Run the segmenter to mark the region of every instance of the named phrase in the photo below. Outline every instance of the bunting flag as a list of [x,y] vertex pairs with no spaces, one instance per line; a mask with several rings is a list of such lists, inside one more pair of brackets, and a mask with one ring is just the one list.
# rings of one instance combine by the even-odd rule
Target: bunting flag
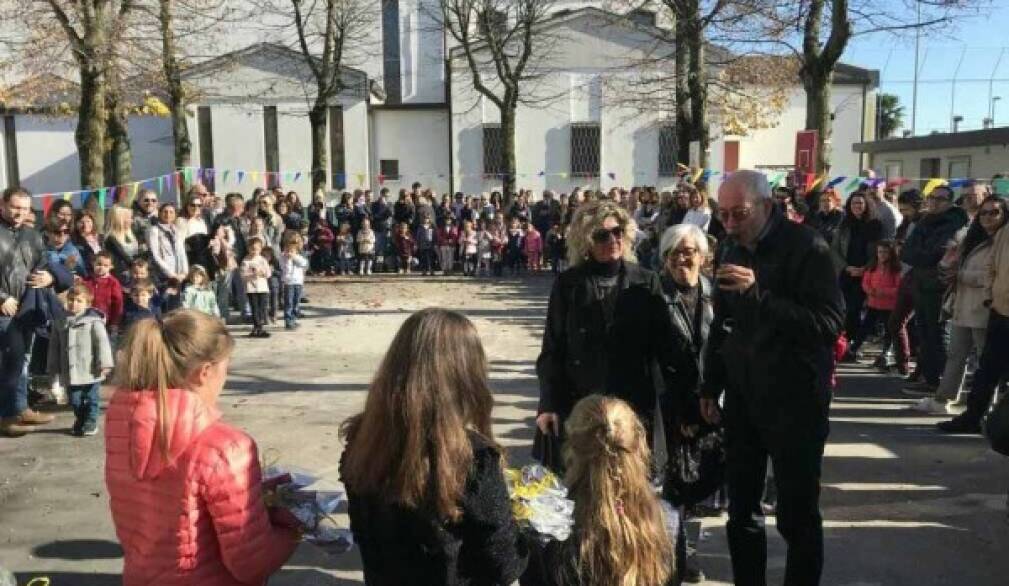
[[606,173],[610,179],[615,181],[616,179],[616,174],[613,172]]
[[70,192],[64,192],[63,197],[64,201],[70,202],[72,199],[72,193]]
[[785,178],[785,173],[780,171],[772,174],[768,179],[769,184],[772,189],[777,188]]
[[1009,195],[1009,178],[1000,178],[994,180],[992,187],[994,193],[1004,196]]
[[970,180],[966,178],[955,178],[948,181],[948,186],[952,188],[961,188],[966,186]]
[[42,194],[42,207],[44,216],[48,216],[48,214],[53,202],[53,198],[52,194]]
[[131,187],[131,194],[129,203],[132,204],[136,198],[138,194],[140,186],[140,182],[134,182]]
[[693,177],[692,175],[691,183],[692,183],[696,184],[704,173],[704,168],[700,168],[695,171]]
[[896,187],[906,184],[911,181],[907,179],[902,177],[896,177],[891,179],[887,179],[887,186],[891,186]]
[[251,171],[249,174],[252,182],[254,183],[257,181],[258,177],[258,172],[256,171]]
[[808,184],[806,190],[808,192],[814,189],[822,182],[826,179],[826,175],[821,175],[814,179],[814,175],[810,174],[807,178]]
[[568,175],[567,173],[563,172],[562,172],[558,175],[563,179],[567,179]]
[[848,192],[853,190],[857,188],[862,182],[862,178],[858,177],[854,177],[847,183],[843,189],[844,192]]
[[377,179],[380,185],[384,185],[385,180],[385,176],[383,174],[379,174],[377,177]]
[[98,205],[100,209],[105,209],[105,205],[107,190],[107,188],[102,188],[97,191],[98,197]]
[[227,183],[229,177],[230,171],[228,170],[224,170],[222,175],[223,177],[222,181],[223,183]]
[[356,173],[355,177],[359,186],[363,186],[365,183],[365,174],[363,173]]
[[296,182],[297,182],[301,179],[302,175],[302,172],[300,171],[296,171],[298,172],[295,172],[293,181]]
[[929,197],[936,187],[947,184],[947,180],[940,178],[933,178],[929,179],[922,189],[922,195],[925,197]]
[[542,177],[546,175],[545,171],[541,170],[537,175],[540,177]]
[[164,176],[162,176],[157,178],[157,189],[159,196],[164,190]]
[[236,173],[237,181],[239,184],[243,183],[243,182],[245,178],[245,172],[239,169]]
[[827,183],[826,188],[832,188],[844,181],[848,177],[844,176],[840,176],[832,179]]

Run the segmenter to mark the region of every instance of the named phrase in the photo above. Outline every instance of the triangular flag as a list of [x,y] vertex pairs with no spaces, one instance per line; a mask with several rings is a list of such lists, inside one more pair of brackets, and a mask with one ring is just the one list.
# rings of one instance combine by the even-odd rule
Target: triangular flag
[[384,175],[380,173],[377,177],[378,181],[380,185],[384,185],[385,180],[385,176]]
[[776,172],[768,177],[768,181],[769,185],[772,189],[779,186],[784,177],[784,172]]
[[826,187],[830,188],[834,187],[845,180],[848,177],[844,176],[839,176],[832,179],[827,183]]
[[301,179],[302,175],[302,172],[300,171],[296,171],[298,172],[295,172],[293,181],[296,182],[297,182]]
[[996,194],[1003,196],[1009,195],[1009,178],[1000,178],[994,180],[992,185],[993,191]]
[[187,185],[191,185],[193,183],[194,169],[192,168],[185,168],[183,171],[183,177]]
[[538,176],[542,177],[546,175],[545,171],[543,171],[541,170],[538,174]]
[[891,178],[887,180],[887,186],[900,186],[909,183],[910,181],[909,179],[901,177],[894,177],[896,178]]
[[946,180],[941,178],[930,178],[926,183],[922,190],[922,194],[925,198],[931,195],[935,188],[941,185],[946,185]]
[[98,201],[99,209],[105,209],[105,203],[107,191],[107,188],[102,188],[98,190]]
[[952,188],[960,188],[966,186],[969,180],[965,178],[955,178],[949,180],[948,186]]
[[704,170],[703,168],[700,168],[695,171],[693,177],[692,175],[691,183],[695,183],[696,184],[703,174]]
[[64,201],[70,202],[72,199],[72,192],[64,192],[63,197]]
[[110,188],[109,193],[109,198],[113,205],[114,204],[115,204],[117,200],[116,199],[118,194],[120,190],[117,186],[114,186]]
[[139,182],[134,182],[131,187],[131,194],[129,203],[132,204],[138,194],[139,190],[140,184]]
[[566,172],[562,172],[558,174],[562,179],[567,179],[568,175]]
[[48,214],[53,202],[52,194],[43,194],[42,197],[42,208],[44,216],[48,216]]
[[359,186],[363,186],[365,182],[365,174],[361,173],[357,173],[355,176],[358,184]]
[[251,179],[254,183],[257,181],[258,177],[258,172],[256,171],[251,171],[249,174]]
[[244,181],[245,177],[245,172],[242,170],[238,170],[236,173],[238,183],[242,183]]
[[608,177],[612,180],[616,180],[616,175],[614,172],[610,172],[606,174],[608,175]]
[[157,183],[158,185],[157,189],[159,196],[164,190],[164,183],[165,177],[160,175],[157,179]]
[[862,181],[862,177],[854,177],[846,184],[843,190],[844,192],[848,192],[854,190],[860,185]]

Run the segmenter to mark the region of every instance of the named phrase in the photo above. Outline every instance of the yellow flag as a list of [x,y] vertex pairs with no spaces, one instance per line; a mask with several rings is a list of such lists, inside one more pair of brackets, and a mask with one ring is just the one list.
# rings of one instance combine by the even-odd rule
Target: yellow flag
[[922,196],[928,197],[936,187],[947,184],[947,180],[940,178],[931,178],[925,185],[922,190]]
[[68,202],[71,201],[72,197],[72,193],[70,192],[65,192],[63,195],[63,199]]
[[821,183],[826,179],[826,175],[824,174],[816,178],[814,182],[807,188],[807,191],[810,191],[814,189]]
[[254,171],[253,170],[250,174],[251,180],[254,182],[256,182],[258,178],[258,172]]
[[704,173],[704,169],[702,168],[698,168],[692,177],[691,182],[696,184],[697,182],[703,174]]
[[363,186],[364,186],[365,182],[365,174],[361,173],[358,173],[355,175],[358,185]]
[[562,179],[566,179],[568,178],[568,174],[566,172],[563,172],[559,173],[559,175]]

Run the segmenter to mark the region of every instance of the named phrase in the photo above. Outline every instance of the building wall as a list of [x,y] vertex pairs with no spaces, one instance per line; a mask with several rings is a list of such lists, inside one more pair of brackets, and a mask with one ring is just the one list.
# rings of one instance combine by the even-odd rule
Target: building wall
[[400,47],[402,95],[402,104],[427,103],[443,103],[445,99],[445,90],[444,53],[445,41],[438,19],[439,9],[439,0],[400,0]]
[[[1000,144],[986,146],[879,153],[870,154],[871,167],[884,175],[920,179],[921,159],[940,158],[940,176],[947,179],[968,177],[986,179],[997,173],[1009,173],[1009,145]],[[965,174],[962,170],[965,162],[969,168]]]
[[[389,110],[377,109],[372,112],[372,168],[371,189],[386,187],[395,194],[400,188],[409,188],[412,183],[417,181],[440,192],[448,192],[450,188],[450,155],[448,131],[449,117],[447,110]],[[394,159],[399,161],[400,180],[387,179],[380,185],[375,177],[379,174],[381,159]],[[352,185],[356,187],[356,178],[352,177]]]

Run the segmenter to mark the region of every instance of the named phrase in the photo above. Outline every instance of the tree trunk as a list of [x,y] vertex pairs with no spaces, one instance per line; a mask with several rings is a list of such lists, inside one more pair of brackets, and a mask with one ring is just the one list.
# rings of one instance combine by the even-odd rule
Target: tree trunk
[[516,177],[516,164],[515,141],[516,119],[517,101],[506,102],[506,107],[502,108],[500,113],[503,142],[504,169],[502,190],[506,209],[511,205],[515,193]]
[[830,159],[826,146],[829,142],[831,128],[830,111],[830,93],[831,75],[818,69],[807,65],[802,72],[803,85],[806,93],[806,130],[817,130],[817,145],[816,171],[818,175],[828,171]]
[[312,160],[311,164],[312,172],[312,193],[314,194],[317,190],[326,188],[328,175],[327,120],[327,109],[326,102],[322,100],[317,100],[309,114],[311,130]]
[[687,40],[687,29],[685,19],[677,18],[675,25],[674,71],[675,83],[675,99],[676,113],[675,117],[677,156],[678,163],[688,164],[689,160],[689,146],[692,126],[691,119],[690,96],[688,85],[689,60],[690,46]]
[[[189,135],[186,114],[185,94],[181,78],[181,69],[178,61],[174,30],[174,0],[161,0],[159,18],[162,37],[162,58],[172,120],[174,151],[174,160],[176,168],[180,169],[191,165],[192,142]],[[180,192],[189,186],[180,185]]]
[[107,179],[106,183],[112,185],[125,185],[131,181],[132,164],[131,145],[128,132],[128,116],[126,112],[119,104],[117,99],[113,98],[108,101],[107,143],[109,148],[111,168],[107,169],[105,174]]
[[686,26],[690,51],[689,59],[688,86],[690,97],[690,140],[699,142],[699,153],[698,166],[702,168],[706,167],[708,163],[709,129],[707,118],[707,78],[705,64],[703,31],[698,19],[699,15],[695,13]]
[[80,102],[78,112],[78,122],[75,134],[75,142],[78,149],[81,185],[83,189],[91,189],[101,187],[104,182],[104,157],[107,117],[105,93],[106,91],[105,82],[100,68],[94,64],[81,64],[80,69]]

